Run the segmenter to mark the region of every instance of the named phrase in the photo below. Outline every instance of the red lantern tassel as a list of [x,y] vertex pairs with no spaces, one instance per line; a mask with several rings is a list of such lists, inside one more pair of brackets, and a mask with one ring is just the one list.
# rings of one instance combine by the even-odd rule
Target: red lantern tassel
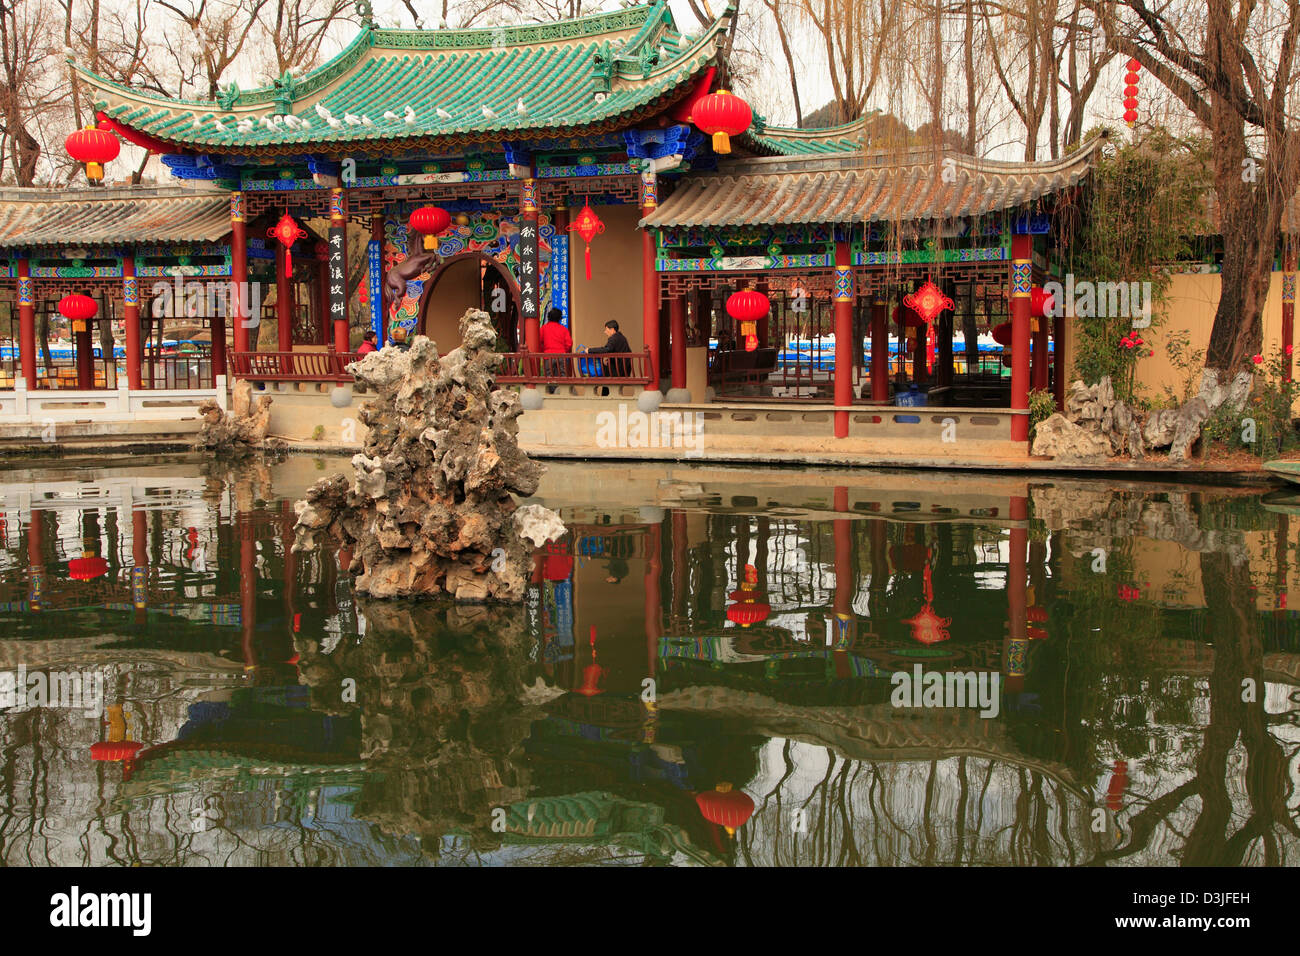
[[927,374],[932,373],[935,358],[936,348],[936,335],[933,323],[928,324],[927,339]]
[[590,246],[588,243],[585,247],[584,255],[585,263],[585,274],[587,281],[591,280],[591,267]]

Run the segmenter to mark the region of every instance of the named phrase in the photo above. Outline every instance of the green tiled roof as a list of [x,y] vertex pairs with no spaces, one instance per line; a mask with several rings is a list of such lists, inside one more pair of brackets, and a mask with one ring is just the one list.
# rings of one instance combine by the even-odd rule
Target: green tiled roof
[[96,107],[122,125],[169,143],[210,152],[302,153],[317,148],[393,149],[394,140],[408,146],[441,146],[511,137],[523,139],[555,135],[562,130],[600,129],[633,119],[685,93],[687,84],[717,58],[733,8],[696,37],[681,35],[664,0],[650,4],[550,24],[458,30],[382,30],[366,25],[356,39],[332,61],[301,77],[283,77],[271,86],[246,92],[228,87],[215,102],[184,101],[142,93],[85,71],[77,71],[95,91]]
[[772,126],[757,126],[744,134],[745,142],[760,154],[790,156],[819,155],[862,151],[864,144],[864,134],[867,118],[862,118],[849,123],[823,129],[803,129]]

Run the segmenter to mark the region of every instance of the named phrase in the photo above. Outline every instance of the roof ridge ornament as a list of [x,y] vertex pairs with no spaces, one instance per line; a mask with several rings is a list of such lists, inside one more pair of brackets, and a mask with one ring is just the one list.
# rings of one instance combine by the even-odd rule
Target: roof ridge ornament
[[375,25],[372,6],[369,0],[356,0],[355,7],[356,13],[361,22],[363,30],[369,30],[374,29]]

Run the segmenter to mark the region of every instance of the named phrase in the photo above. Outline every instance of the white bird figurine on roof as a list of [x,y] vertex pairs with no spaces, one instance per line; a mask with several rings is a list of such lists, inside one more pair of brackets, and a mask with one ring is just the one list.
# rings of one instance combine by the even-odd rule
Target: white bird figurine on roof
[[237,127],[238,131],[244,133],[250,132],[255,125],[251,119],[243,119],[238,122]]
[[452,118],[452,114],[444,109],[440,107],[435,110],[436,114],[440,119],[449,120]]
[[495,112],[486,105],[482,105],[481,110],[484,117],[490,119],[495,119],[499,117]]
[[522,97],[518,99],[516,106],[516,112],[520,115],[525,117],[528,113],[528,109]]
[[261,125],[267,129],[274,130],[274,126],[268,117],[264,116],[260,118]]
[[374,124],[370,117],[368,115],[362,114],[361,119],[363,125],[368,126],[373,126]]
[[345,112],[343,119],[348,125],[360,125],[361,121],[360,117],[349,112]]
[[328,118],[328,125],[332,128],[340,128],[345,124],[336,118],[332,116]]
[[223,133],[227,132],[227,127],[218,119],[214,119],[214,124],[217,131]]
[[391,110],[387,110],[383,115],[383,118],[388,121],[396,121],[399,119],[398,115]]
[[404,110],[404,119],[407,124],[413,124],[416,120],[416,113],[408,103]]
[[315,111],[321,119],[329,120],[332,115],[330,111],[320,103],[316,103],[315,106]]

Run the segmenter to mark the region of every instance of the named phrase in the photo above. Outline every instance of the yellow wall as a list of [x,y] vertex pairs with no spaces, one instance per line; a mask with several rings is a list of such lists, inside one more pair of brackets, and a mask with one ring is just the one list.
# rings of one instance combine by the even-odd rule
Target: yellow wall
[[475,256],[451,262],[437,277],[436,283],[428,293],[425,308],[424,334],[433,340],[441,353],[446,353],[460,345],[458,322],[468,308],[478,308],[481,300],[481,260]]
[[[1154,321],[1151,329],[1139,331],[1143,338],[1154,343],[1155,356],[1138,361],[1137,384],[1149,399],[1163,401],[1166,387],[1173,390],[1176,398],[1180,400],[1186,374],[1172,367],[1168,359],[1167,344],[1175,340],[1182,342],[1185,351],[1204,351],[1207,347],[1219,296],[1220,278],[1218,274],[1179,274],[1174,276],[1163,307],[1164,322]],[[1266,359],[1275,355],[1280,347],[1281,325],[1281,273],[1274,271],[1263,315],[1264,352]],[[1067,349],[1072,344],[1067,332]]]
[[[644,349],[642,330],[641,231],[636,227],[641,214],[636,206],[593,206],[606,226],[606,231],[594,239],[591,247],[592,279],[586,280],[583,262],[584,242],[574,232],[570,247],[571,265],[570,291],[572,313],[571,328],[575,346],[604,346],[603,324],[610,319],[617,320],[633,351]],[[571,211],[571,219],[576,219],[578,208]]]

